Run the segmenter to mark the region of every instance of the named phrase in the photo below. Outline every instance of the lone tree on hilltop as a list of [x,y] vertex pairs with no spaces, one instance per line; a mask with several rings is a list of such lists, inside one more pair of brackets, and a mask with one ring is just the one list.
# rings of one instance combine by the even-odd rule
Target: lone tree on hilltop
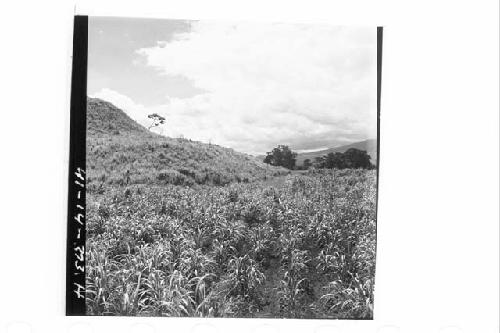
[[274,166],[281,166],[292,170],[295,166],[297,153],[293,152],[288,146],[284,145],[280,145],[274,149],[270,152],[266,152],[268,153],[264,159],[264,163],[270,164]]
[[147,117],[153,121],[151,125],[148,127],[148,131],[149,130],[154,127],[164,124],[166,119],[158,114],[156,113],[155,113],[148,115],[149,116]]

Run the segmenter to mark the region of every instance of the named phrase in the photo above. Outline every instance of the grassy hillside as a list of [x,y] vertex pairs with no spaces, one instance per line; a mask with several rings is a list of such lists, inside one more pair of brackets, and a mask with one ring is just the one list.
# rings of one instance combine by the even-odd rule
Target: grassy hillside
[[164,137],[151,132],[131,119],[121,110],[110,103],[99,99],[89,98],[87,105],[87,165],[88,175],[87,182],[89,191],[102,189],[104,185],[111,184],[125,185],[130,184],[167,184],[181,185],[204,184],[223,185],[233,182],[249,182],[288,172],[284,169],[273,167],[257,161],[249,155],[237,152],[231,149],[211,144],[206,144],[185,139]]
[[312,152],[304,153],[299,153],[297,157],[296,165],[302,165],[305,159],[310,159],[312,162],[317,157],[323,156],[329,153],[341,152],[342,153],[346,151],[351,148],[367,151],[371,158],[371,162],[376,165],[377,161],[377,141],[374,139],[370,139],[343,146]]
[[106,101],[96,98],[87,98],[87,136],[93,139],[101,137],[102,138],[108,138],[112,136],[140,136],[144,138],[155,138],[157,135],[149,131],[126,115],[125,112]]

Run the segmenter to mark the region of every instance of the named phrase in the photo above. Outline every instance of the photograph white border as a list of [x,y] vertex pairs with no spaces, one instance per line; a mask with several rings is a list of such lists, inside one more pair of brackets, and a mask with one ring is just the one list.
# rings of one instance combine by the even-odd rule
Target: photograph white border
[[[0,170],[5,182],[2,186],[2,198],[0,251],[3,266],[0,281],[5,293],[0,304],[0,327],[7,332],[231,332],[442,332],[472,332],[491,333],[499,331],[499,83],[499,5],[497,1],[390,1],[356,0],[340,2],[328,1],[233,1],[228,0],[140,1],[19,1],[0,4],[5,17],[0,28],[3,45],[1,69],[6,104],[3,109],[2,149],[5,157]],[[380,26],[384,26],[380,142],[380,175],[374,321],[330,320],[64,317],[66,215],[69,136],[69,108],[73,18],[74,14],[87,15],[197,19],[214,19]]]

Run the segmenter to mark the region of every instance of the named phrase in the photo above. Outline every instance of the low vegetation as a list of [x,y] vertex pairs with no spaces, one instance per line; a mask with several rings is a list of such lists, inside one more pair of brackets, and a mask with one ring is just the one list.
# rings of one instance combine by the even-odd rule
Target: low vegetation
[[364,170],[343,170],[284,176],[282,182],[270,186],[266,181],[220,187],[201,185],[195,188],[170,185],[153,187],[147,186],[112,187],[102,194],[91,194],[88,205],[87,240],[87,311],[93,315],[123,315],[321,318],[372,318],[375,257],[375,172]]

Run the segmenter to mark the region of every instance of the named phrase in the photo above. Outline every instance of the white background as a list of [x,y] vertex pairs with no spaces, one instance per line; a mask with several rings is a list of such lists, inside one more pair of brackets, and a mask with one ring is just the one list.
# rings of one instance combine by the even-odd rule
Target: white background
[[[250,0],[106,1],[17,1],[0,3],[0,86],[1,90],[0,237],[0,330],[8,332],[315,332],[472,332],[491,333],[499,331],[499,7],[498,1],[333,1]],[[64,316],[66,209],[69,132],[69,104],[71,71],[72,14],[81,14],[212,19],[216,18],[296,22],[320,22],[341,25],[384,25],[381,125],[381,153],[375,317],[373,321],[276,320],[141,318],[69,318]]]

